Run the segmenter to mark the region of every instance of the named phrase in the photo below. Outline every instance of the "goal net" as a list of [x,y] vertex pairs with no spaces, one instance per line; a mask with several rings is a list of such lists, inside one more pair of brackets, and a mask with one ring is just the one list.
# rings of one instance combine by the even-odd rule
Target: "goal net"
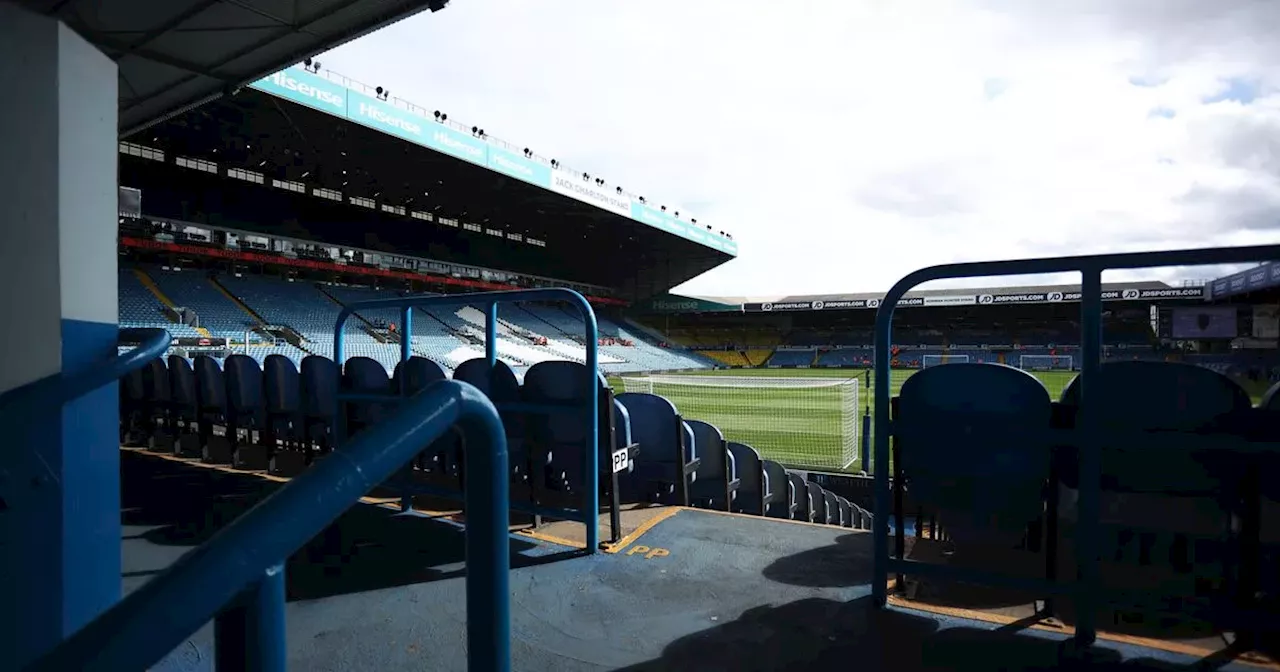
[[1019,356],[1018,368],[1028,371],[1074,371],[1074,358],[1070,355],[1034,355],[1024,354]]
[[683,419],[707,421],[721,430],[727,439],[752,446],[764,457],[786,465],[826,469],[845,469],[854,463],[858,457],[859,403],[859,379],[676,375],[649,375],[622,379],[625,391],[655,394],[666,398],[675,404]]
[[962,363],[967,363],[971,360],[968,355],[949,355],[927,354],[922,357],[921,363],[923,368],[945,364]]

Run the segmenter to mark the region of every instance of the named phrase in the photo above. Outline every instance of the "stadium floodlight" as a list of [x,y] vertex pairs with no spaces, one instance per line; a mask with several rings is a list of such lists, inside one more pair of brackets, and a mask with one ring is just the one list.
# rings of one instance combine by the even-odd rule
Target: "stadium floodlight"
[[945,364],[962,363],[967,363],[971,360],[968,355],[932,354],[927,354],[922,357],[921,363],[923,368]]
[[858,457],[859,409],[860,383],[858,379],[759,377],[751,376],[656,375],[622,378],[624,391],[655,394],[671,400],[684,418],[702,420],[718,427],[728,439],[752,446],[764,457],[790,466],[842,470],[854,464]]
[[1074,358],[1070,355],[1040,354],[1021,354],[1018,359],[1018,368],[1028,371],[1075,371]]

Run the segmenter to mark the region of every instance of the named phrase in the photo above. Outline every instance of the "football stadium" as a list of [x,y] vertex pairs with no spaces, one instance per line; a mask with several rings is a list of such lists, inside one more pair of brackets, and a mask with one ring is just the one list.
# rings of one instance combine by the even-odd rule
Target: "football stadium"
[[[0,255],[8,284],[5,353],[0,401],[0,515],[4,552],[2,670],[836,670],[856,662],[870,670],[1280,669],[1280,489],[1280,244],[964,263],[922,268],[892,285],[824,295],[684,296],[671,290],[754,250],[735,241],[730,223],[709,223],[484,129],[323,67],[316,53],[445,2],[233,3],[118,1],[90,22],[63,3],[0,3],[0,63],[31,65],[40,76],[0,64],[0,77],[41,96],[58,114],[0,116],[1,139],[31,166],[7,173]],[[1246,269],[1208,282],[1103,282],[1103,271],[1222,264]],[[270,17],[276,30],[217,29],[188,44],[181,30],[209,11],[230,27]],[[1004,278],[1070,272],[1078,284],[1019,286]],[[976,279],[967,290],[920,287],[957,277]]]

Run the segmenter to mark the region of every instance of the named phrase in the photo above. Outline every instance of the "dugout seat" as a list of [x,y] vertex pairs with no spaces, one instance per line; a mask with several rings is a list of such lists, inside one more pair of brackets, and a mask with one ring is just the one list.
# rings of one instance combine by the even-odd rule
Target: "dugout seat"
[[[653,501],[687,506],[689,502],[689,484],[700,463],[699,458],[690,449],[683,422],[674,404],[660,396],[644,393],[622,393],[615,398],[626,409],[630,418],[632,438],[640,447],[634,471],[619,484],[629,501]],[[741,462],[737,476],[741,478]]]
[[189,361],[184,357],[175,354],[169,356],[167,369],[175,428],[175,453],[183,457],[199,457],[201,453],[201,444],[197,428],[198,408],[196,393],[196,380],[195,373]]
[[819,485],[811,481],[805,481],[806,493],[808,501],[808,522],[824,524],[827,520],[826,501],[824,494],[824,489]]
[[841,510],[838,497],[831,491],[824,489],[823,494],[825,501],[825,507],[827,515],[826,523],[830,525],[841,525]]
[[[1133,582],[1119,577],[1133,575],[1132,566],[1168,568],[1174,573],[1140,571],[1150,582],[1145,587],[1156,594],[1189,597],[1204,592],[1203,586],[1230,582],[1233,569],[1221,563],[1235,543],[1229,540],[1233,508],[1240,495],[1233,483],[1244,477],[1232,461],[1213,458],[1213,434],[1228,435],[1232,419],[1252,409],[1248,395],[1229,378],[1206,368],[1182,363],[1147,361],[1103,362],[1088,401],[1103,437],[1101,448],[1101,485],[1099,519],[1103,532],[1104,581]],[[1078,461],[1076,451],[1068,447],[1055,449],[1055,470],[1059,479],[1057,510],[1064,541],[1071,539],[1077,514]],[[1062,393],[1068,425],[1075,426],[1080,389],[1078,377]],[[1196,435],[1197,447],[1172,445],[1157,436],[1161,432],[1184,437]]]
[[[1251,559],[1256,563],[1247,579],[1256,585],[1243,587],[1255,590],[1265,611],[1280,614],[1280,481],[1273,476],[1280,472],[1280,454],[1273,450],[1267,450],[1257,456],[1252,475],[1247,481],[1256,484],[1256,504],[1251,504],[1247,497],[1242,536],[1246,553],[1253,552],[1252,558],[1245,556],[1246,561]],[[1280,443],[1280,383],[1276,383],[1264,395],[1258,406],[1253,427],[1248,438],[1273,443]]]
[[[535,465],[546,464],[542,477],[536,472],[530,474],[530,482],[537,501],[543,504],[577,506],[588,476],[583,469],[585,447],[588,441],[581,410],[588,394],[596,394],[602,411],[609,409],[611,391],[603,375],[596,372],[594,389],[585,389],[585,366],[575,362],[554,360],[541,362],[531,367],[525,376],[521,392],[524,403],[560,410],[526,414],[528,449]],[[599,479],[604,473],[609,473],[612,438],[607,421],[598,424],[600,435],[597,440],[600,473],[590,476]]]
[[[463,442],[460,430],[452,429],[423,450],[415,460],[413,465],[416,477],[441,484],[447,484],[460,490],[463,473]],[[396,364],[391,378],[390,389],[391,394],[406,397],[414,396],[436,382],[448,379],[448,375],[438,363],[420,356],[413,356]]]
[[147,401],[146,384],[144,378],[144,367],[132,371],[125,375],[120,381],[121,433],[121,443],[128,445],[146,444],[149,439],[149,432],[146,407]]
[[806,480],[798,473],[787,471],[787,490],[789,499],[790,519],[805,521],[810,520],[810,505]]
[[852,517],[852,527],[856,529],[865,530],[870,530],[872,526],[873,517],[871,513],[854,503],[850,502]]
[[227,434],[233,444],[233,465],[239,468],[254,470],[264,470],[268,468],[273,448],[263,443],[261,433],[264,424],[263,389],[263,374],[256,360],[246,355],[235,354],[228,357],[224,364],[224,373],[227,396]]
[[740,484],[733,454],[728,450],[725,438],[717,427],[702,421],[688,421],[686,424],[692,432],[695,446],[700,459],[700,464],[695,474],[695,480],[690,485],[690,500],[693,505],[728,511]]
[[302,430],[302,440],[312,460],[332,449],[335,417],[338,407],[337,399],[340,377],[338,366],[330,359],[315,355],[303,358],[300,367]]
[[1029,373],[1005,365],[958,363],[924,369],[905,380],[897,400],[894,426],[895,488],[907,487],[917,505],[935,512],[941,525],[956,544],[974,544],[1016,548],[1026,537],[1029,526],[1043,518],[1043,492],[1049,471],[1050,397],[1041,382]]
[[[488,397],[498,408],[502,418],[508,442],[508,459],[514,482],[527,483],[529,474],[535,470],[525,445],[525,422],[522,414],[503,409],[504,405],[519,403],[521,399],[520,384],[510,366],[499,360],[491,368],[486,358],[475,358],[464,362],[455,369],[453,378],[473,385]],[[542,464],[538,465],[536,471],[543,473],[547,466],[545,459],[551,456],[546,455]]]
[[265,443],[273,450],[268,471],[277,475],[291,476],[301,472],[307,462],[307,449],[302,440],[302,403],[301,377],[292,360],[280,354],[272,354],[265,358],[263,365],[263,434]]
[[147,363],[142,369],[145,398],[143,406],[145,415],[145,426],[149,435],[147,440],[149,449],[162,452],[172,452],[174,444],[174,424],[171,411],[172,402],[170,390],[168,371],[163,359],[157,358]]
[[728,442],[727,446],[734,459],[740,484],[731,511],[755,515],[764,515],[766,508],[766,498],[769,493],[768,482],[760,456],[754,448],[740,442]]
[[787,519],[791,518],[795,511],[797,505],[793,493],[794,487],[790,481],[789,474],[781,464],[772,460],[764,459],[762,463],[764,471],[770,485],[770,491],[773,496],[765,505],[765,515],[772,518]]
[[233,458],[231,444],[226,431],[226,388],[222,369],[217,360],[207,355],[200,355],[195,358],[193,367],[196,375],[196,393],[199,416],[198,424],[202,447],[202,460],[212,464],[230,464]]
[[844,527],[849,528],[854,527],[853,522],[852,504],[845,497],[837,497],[837,501],[839,513],[839,524]]
[[[354,357],[347,360],[343,366],[341,382],[341,390],[347,394],[389,397],[396,392],[391,387],[390,380],[383,365],[369,357]],[[344,416],[347,423],[346,436],[352,436],[386,418],[395,409],[393,400],[380,401],[373,399],[350,400],[345,403]]]

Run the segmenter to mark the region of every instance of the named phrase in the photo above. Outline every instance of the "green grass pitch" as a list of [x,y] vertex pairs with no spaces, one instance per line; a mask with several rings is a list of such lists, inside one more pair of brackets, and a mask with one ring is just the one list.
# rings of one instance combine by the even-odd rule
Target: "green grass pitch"
[[[717,426],[729,440],[744,443],[757,449],[764,458],[775,460],[789,467],[857,471],[862,467],[856,462],[844,468],[841,452],[844,441],[838,388],[738,388],[659,385],[654,392],[670,398],[686,420],[701,420]],[[854,436],[860,441],[861,416],[873,397],[865,384],[865,372],[860,370],[802,369],[734,369],[683,373],[689,375],[750,377],[859,379],[859,394]],[[1055,400],[1076,374],[1072,372],[1033,372]],[[896,396],[902,384],[914,371],[896,370],[891,373],[891,394]],[[612,377],[609,382],[617,392],[626,391],[621,377]]]

